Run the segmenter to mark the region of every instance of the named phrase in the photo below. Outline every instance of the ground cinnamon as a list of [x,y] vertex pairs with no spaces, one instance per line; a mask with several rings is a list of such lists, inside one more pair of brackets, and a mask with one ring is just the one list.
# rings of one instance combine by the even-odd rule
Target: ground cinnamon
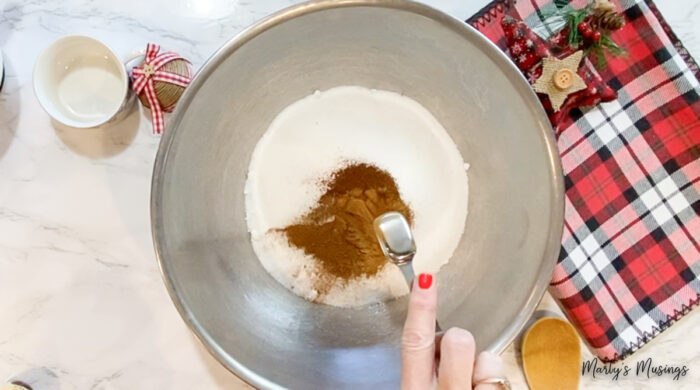
[[318,260],[320,270],[328,276],[346,281],[364,275],[373,276],[388,262],[382,252],[373,229],[373,222],[376,217],[388,211],[400,211],[412,223],[412,212],[401,198],[395,181],[387,172],[372,165],[361,163],[355,163],[344,167],[332,174],[326,184],[327,188],[315,207],[301,218],[298,222],[282,229],[291,244],[303,250]]

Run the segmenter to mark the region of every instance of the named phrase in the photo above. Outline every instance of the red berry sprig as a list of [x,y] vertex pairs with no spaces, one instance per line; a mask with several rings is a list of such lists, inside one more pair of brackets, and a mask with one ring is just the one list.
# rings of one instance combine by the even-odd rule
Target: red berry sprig
[[602,37],[602,33],[598,30],[594,30],[591,25],[589,20],[585,20],[578,23],[577,28],[578,30],[585,39],[593,43],[599,43]]
[[581,21],[577,26],[578,31],[585,37],[583,38],[591,38],[594,32],[589,22],[587,21]]

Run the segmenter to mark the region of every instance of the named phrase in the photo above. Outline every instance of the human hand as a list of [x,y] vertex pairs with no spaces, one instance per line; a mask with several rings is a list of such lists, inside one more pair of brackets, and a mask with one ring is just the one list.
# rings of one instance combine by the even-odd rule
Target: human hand
[[437,287],[431,274],[421,274],[414,282],[410,297],[408,313],[404,328],[402,340],[402,369],[401,386],[402,390],[454,389],[495,390],[509,389],[509,385],[493,383],[495,378],[504,378],[503,364],[500,357],[488,352],[482,352],[475,361],[475,342],[471,333],[461,328],[452,328],[436,336],[435,328],[437,315]]

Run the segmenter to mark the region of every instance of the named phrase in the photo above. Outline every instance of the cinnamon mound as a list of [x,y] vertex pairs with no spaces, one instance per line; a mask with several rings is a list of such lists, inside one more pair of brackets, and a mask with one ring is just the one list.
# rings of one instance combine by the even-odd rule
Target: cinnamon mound
[[314,208],[304,215],[298,222],[282,229],[290,243],[316,258],[322,273],[321,279],[328,279],[329,276],[347,281],[364,275],[371,276],[380,271],[387,262],[375,235],[373,224],[375,218],[388,211],[397,211],[402,213],[412,225],[412,212],[401,198],[395,181],[387,172],[369,164],[361,163],[353,163],[333,173],[327,183],[327,189]]

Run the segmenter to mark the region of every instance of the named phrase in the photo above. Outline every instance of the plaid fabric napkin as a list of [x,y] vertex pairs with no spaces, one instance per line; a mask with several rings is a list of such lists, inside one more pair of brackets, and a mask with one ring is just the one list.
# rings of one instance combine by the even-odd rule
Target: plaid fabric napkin
[[[627,50],[627,55],[609,59],[608,66],[600,71],[602,78],[619,93],[618,100],[583,110],[575,110],[560,124],[557,139],[565,176],[565,224],[561,253],[549,288],[596,355],[606,361],[615,361],[632,353],[696,306],[700,300],[700,90],[698,67],[665,22],[651,1],[615,0],[626,16],[627,26],[613,34],[613,39]],[[509,1],[497,0],[467,21],[505,50],[501,20],[504,14],[516,12],[531,28],[542,24],[540,18],[554,5],[548,0],[520,0],[513,4]],[[586,2],[573,1],[574,8],[582,8]]]

